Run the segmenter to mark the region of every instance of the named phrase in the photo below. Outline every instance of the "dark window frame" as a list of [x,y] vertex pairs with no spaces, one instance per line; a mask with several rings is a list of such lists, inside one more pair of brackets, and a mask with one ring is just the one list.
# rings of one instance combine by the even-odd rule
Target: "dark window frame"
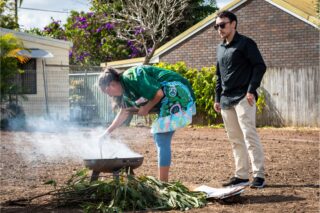
[[25,72],[17,76],[18,83],[22,90],[21,89],[21,94],[31,95],[32,94],[37,94],[37,59],[35,58],[31,58],[28,62],[24,64],[20,64],[19,68]]

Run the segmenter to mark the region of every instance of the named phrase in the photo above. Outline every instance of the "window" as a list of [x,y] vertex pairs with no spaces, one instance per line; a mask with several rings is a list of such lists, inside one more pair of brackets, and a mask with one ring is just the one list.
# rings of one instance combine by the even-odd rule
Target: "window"
[[37,94],[37,87],[36,68],[36,59],[30,59],[27,63],[23,64],[20,65],[20,70],[21,68],[24,72],[24,73],[18,76],[18,80],[20,87],[21,85],[22,92],[20,93],[25,94]]

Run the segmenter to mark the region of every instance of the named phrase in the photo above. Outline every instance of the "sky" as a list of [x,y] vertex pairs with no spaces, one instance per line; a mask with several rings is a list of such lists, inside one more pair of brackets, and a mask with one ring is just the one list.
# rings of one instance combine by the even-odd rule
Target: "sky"
[[[66,12],[70,12],[72,10],[81,11],[85,11],[85,12],[89,11],[90,3],[86,0],[23,0],[21,7],[18,11],[18,15],[20,28],[24,29],[28,29],[36,27],[42,29],[51,22],[51,16],[56,20],[61,20],[63,24],[65,23],[67,18],[70,15]],[[60,13],[27,9],[28,8],[39,9],[56,11],[60,11]]]
[[[88,0],[23,0],[21,7],[18,11],[19,23],[21,28],[25,30],[36,27],[42,29],[51,22],[51,16],[55,20],[61,20],[63,25],[66,21],[67,17],[69,16],[68,12],[72,10],[81,11],[85,11],[85,12],[89,11],[90,4]],[[216,0],[218,7],[220,8],[233,0]],[[58,11],[59,12],[40,11],[42,10]]]

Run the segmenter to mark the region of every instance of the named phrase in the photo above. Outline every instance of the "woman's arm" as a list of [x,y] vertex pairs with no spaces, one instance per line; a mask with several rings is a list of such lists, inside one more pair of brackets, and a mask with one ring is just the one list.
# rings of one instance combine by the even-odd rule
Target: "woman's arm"
[[102,137],[109,134],[115,129],[122,125],[127,118],[128,118],[130,114],[131,113],[124,108],[121,108],[117,115],[116,116],[112,123],[106,130],[101,137]]
[[149,100],[147,104],[143,106],[140,107],[138,113],[138,115],[142,116],[146,116],[153,107],[164,97],[164,93],[163,93],[162,89],[159,89],[156,93],[154,97],[152,98],[154,99]]

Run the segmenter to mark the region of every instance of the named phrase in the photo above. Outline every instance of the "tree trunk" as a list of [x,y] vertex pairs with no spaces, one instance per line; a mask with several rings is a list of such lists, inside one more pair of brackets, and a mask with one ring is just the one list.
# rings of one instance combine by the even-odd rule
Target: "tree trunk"
[[152,50],[149,54],[148,51],[149,50],[146,50],[146,54],[143,64],[146,65],[150,63],[150,61],[154,54],[157,47],[158,47],[158,43],[155,43],[152,48]]
[[18,23],[18,0],[15,0],[15,4],[14,2],[15,8],[15,22]]

